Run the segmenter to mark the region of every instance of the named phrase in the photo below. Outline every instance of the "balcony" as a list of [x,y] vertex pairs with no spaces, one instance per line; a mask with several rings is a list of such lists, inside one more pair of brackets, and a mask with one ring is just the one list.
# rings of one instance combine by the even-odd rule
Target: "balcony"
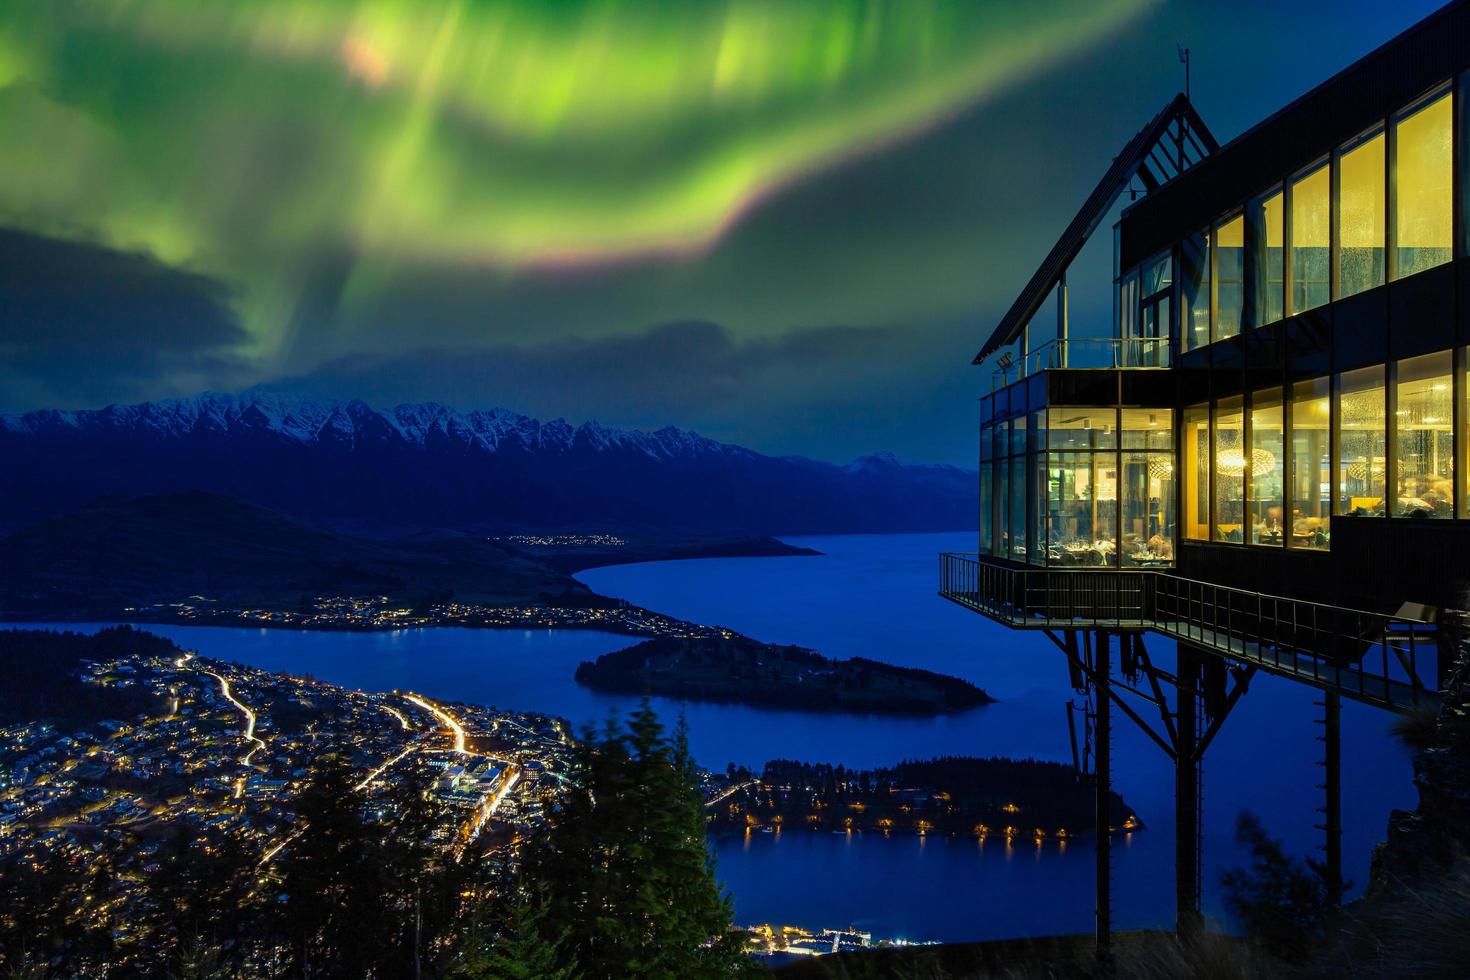
[[1439,665],[1432,612],[1409,610],[1389,615],[1230,588],[1153,570],[1027,568],[1010,565],[985,556],[950,553],[940,555],[940,595],[1012,629],[1059,630],[1150,631],[1217,655],[1379,707],[1402,711],[1438,704],[1438,681],[1427,684],[1420,677],[1437,678]]
[[1171,364],[1171,338],[1108,338],[1069,338],[1052,340],[1033,350],[1027,352],[1018,360],[1002,358],[993,375],[992,390],[997,390],[1030,376],[1052,370],[1132,370],[1169,368]]

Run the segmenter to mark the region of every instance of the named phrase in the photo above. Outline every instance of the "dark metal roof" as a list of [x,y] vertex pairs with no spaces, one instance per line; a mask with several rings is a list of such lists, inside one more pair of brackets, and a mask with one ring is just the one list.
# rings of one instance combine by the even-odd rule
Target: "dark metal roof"
[[1122,219],[1121,258],[1125,270],[1223,215],[1281,179],[1325,156],[1333,149],[1470,65],[1470,2],[1455,0],[1390,40],[1227,143],[1199,167],[1128,209]]
[[1180,92],[1125,145],[974,360],[977,365],[996,350],[1014,341],[1059,281],[1074,258],[1135,176],[1141,179],[1147,193],[1168,182],[1216,150],[1218,144],[1186,96]]

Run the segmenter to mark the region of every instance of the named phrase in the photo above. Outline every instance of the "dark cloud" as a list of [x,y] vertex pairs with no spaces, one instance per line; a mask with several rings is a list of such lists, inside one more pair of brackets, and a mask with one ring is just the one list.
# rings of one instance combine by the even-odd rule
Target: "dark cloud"
[[499,345],[480,348],[436,348],[381,355],[353,355],[334,360],[303,376],[275,382],[271,386],[338,397],[355,396],[371,401],[438,400],[469,407],[497,404],[536,414],[616,419],[628,424],[664,424],[691,416],[707,417],[737,410],[748,402],[753,390],[783,376],[804,377],[813,388],[824,387],[823,376],[893,352],[900,346],[896,330],[831,327],[795,331],[769,339],[737,341],[729,330],[717,324],[695,321],[660,325],[633,335],[591,340],[573,339],[523,346]]
[[975,379],[965,367],[968,340],[963,329],[952,330],[954,358],[945,354],[914,366],[905,329],[834,326],[791,331],[768,338],[741,340],[722,325],[695,321],[660,325],[631,336],[472,348],[437,348],[382,355],[355,355],[332,361],[306,374],[269,383],[268,387],[325,397],[357,397],[377,406],[431,399],[466,409],[501,406],[543,418],[565,416],[575,422],[597,419],[608,425],[652,428],[673,424],[770,453],[796,453],[839,460],[897,445],[921,458],[968,460],[970,417],[968,387]]
[[138,397],[154,397],[170,388],[181,391],[202,383],[219,383],[243,367],[235,352],[249,339],[230,308],[227,290],[210,278],[167,266],[147,256],[0,228],[0,408],[14,411],[36,407],[85,405]]

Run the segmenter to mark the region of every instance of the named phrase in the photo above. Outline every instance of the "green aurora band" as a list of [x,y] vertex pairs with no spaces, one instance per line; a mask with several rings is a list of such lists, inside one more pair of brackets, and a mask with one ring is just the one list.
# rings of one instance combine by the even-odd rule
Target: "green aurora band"
[[365,303],[403,267],[478,267],[502,276],[538,266],[568,266],[698,255],[764,193],[848,156],[913,133],[1114,32],[1152,1],[724,0],[546,0],[512,3],[483,0],[19,0],[0,13],[0,224],[150,254],[165,263],[210,274],[228,284],[260,355],[277,348],[311,270],[324,254],[351,257],[342,301]]

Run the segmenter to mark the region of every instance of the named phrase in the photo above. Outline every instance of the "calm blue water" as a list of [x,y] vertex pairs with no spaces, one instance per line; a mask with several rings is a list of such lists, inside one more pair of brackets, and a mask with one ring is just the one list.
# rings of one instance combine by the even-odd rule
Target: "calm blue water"
[[[718,559],[617,566],[580,574],[595,590],[693,621],[726,625],[763,640],[803,644],[841,658],[858,655],[965,676],[1001,699],[999,704],[940,719],[889,719],[698,704],[684,705],[696,757],[711,769],[781,757],[869,766],[943,754],[996,754],[1070,760],[1062,706],[1072,697],[1063,660],[1044,638],[1006,630],[936,597],[937,552],[972,548],[972,534],[823,537],[790,540],[823,551],[822,557]],[[884,936],[952,940],[1085,931],[1092,927],[1092,849],[1084,842],[1066,848],[955,840],[794,832],[717,842],[718,867],[742,922],[773,921],[819,927],[854,925]],[[148,627],[204,654],[371,690],[411,688],[432,696],[559,714],[582,724],[635,705],[635,698],[587,691],[571,680],[576,663],[631,643],[626,637],[585,632],[440,629],[377,633],[323,633],[204,627]],[[1240,861],[1231,836],[1241,808],[1254,810],[1299,855],[1315,853],[1319,773],[1313,692],[1281,680],[1258,677],[1209,750],[1204,775],[1207,903],[1216,911],[1220,867]],[[1115,724],[1115,784],[1149,826],[1115,848],[1115,920],[1120,928],[1169,925],[1172,920],[1172,767],[1146,737],[1119,717]],[[1382,837],[1389,809],[1414,804],[1408,756],[1387,733],[1387,715],[1347,703],[1344,707],[1344,851],[1348,877],[1363,882],[1371,848]],[[1152,638],[1149,647],[1161,665],[1173,666],[1170,645]],[[672,721],[682,706],[659,698],[656,708]]]

